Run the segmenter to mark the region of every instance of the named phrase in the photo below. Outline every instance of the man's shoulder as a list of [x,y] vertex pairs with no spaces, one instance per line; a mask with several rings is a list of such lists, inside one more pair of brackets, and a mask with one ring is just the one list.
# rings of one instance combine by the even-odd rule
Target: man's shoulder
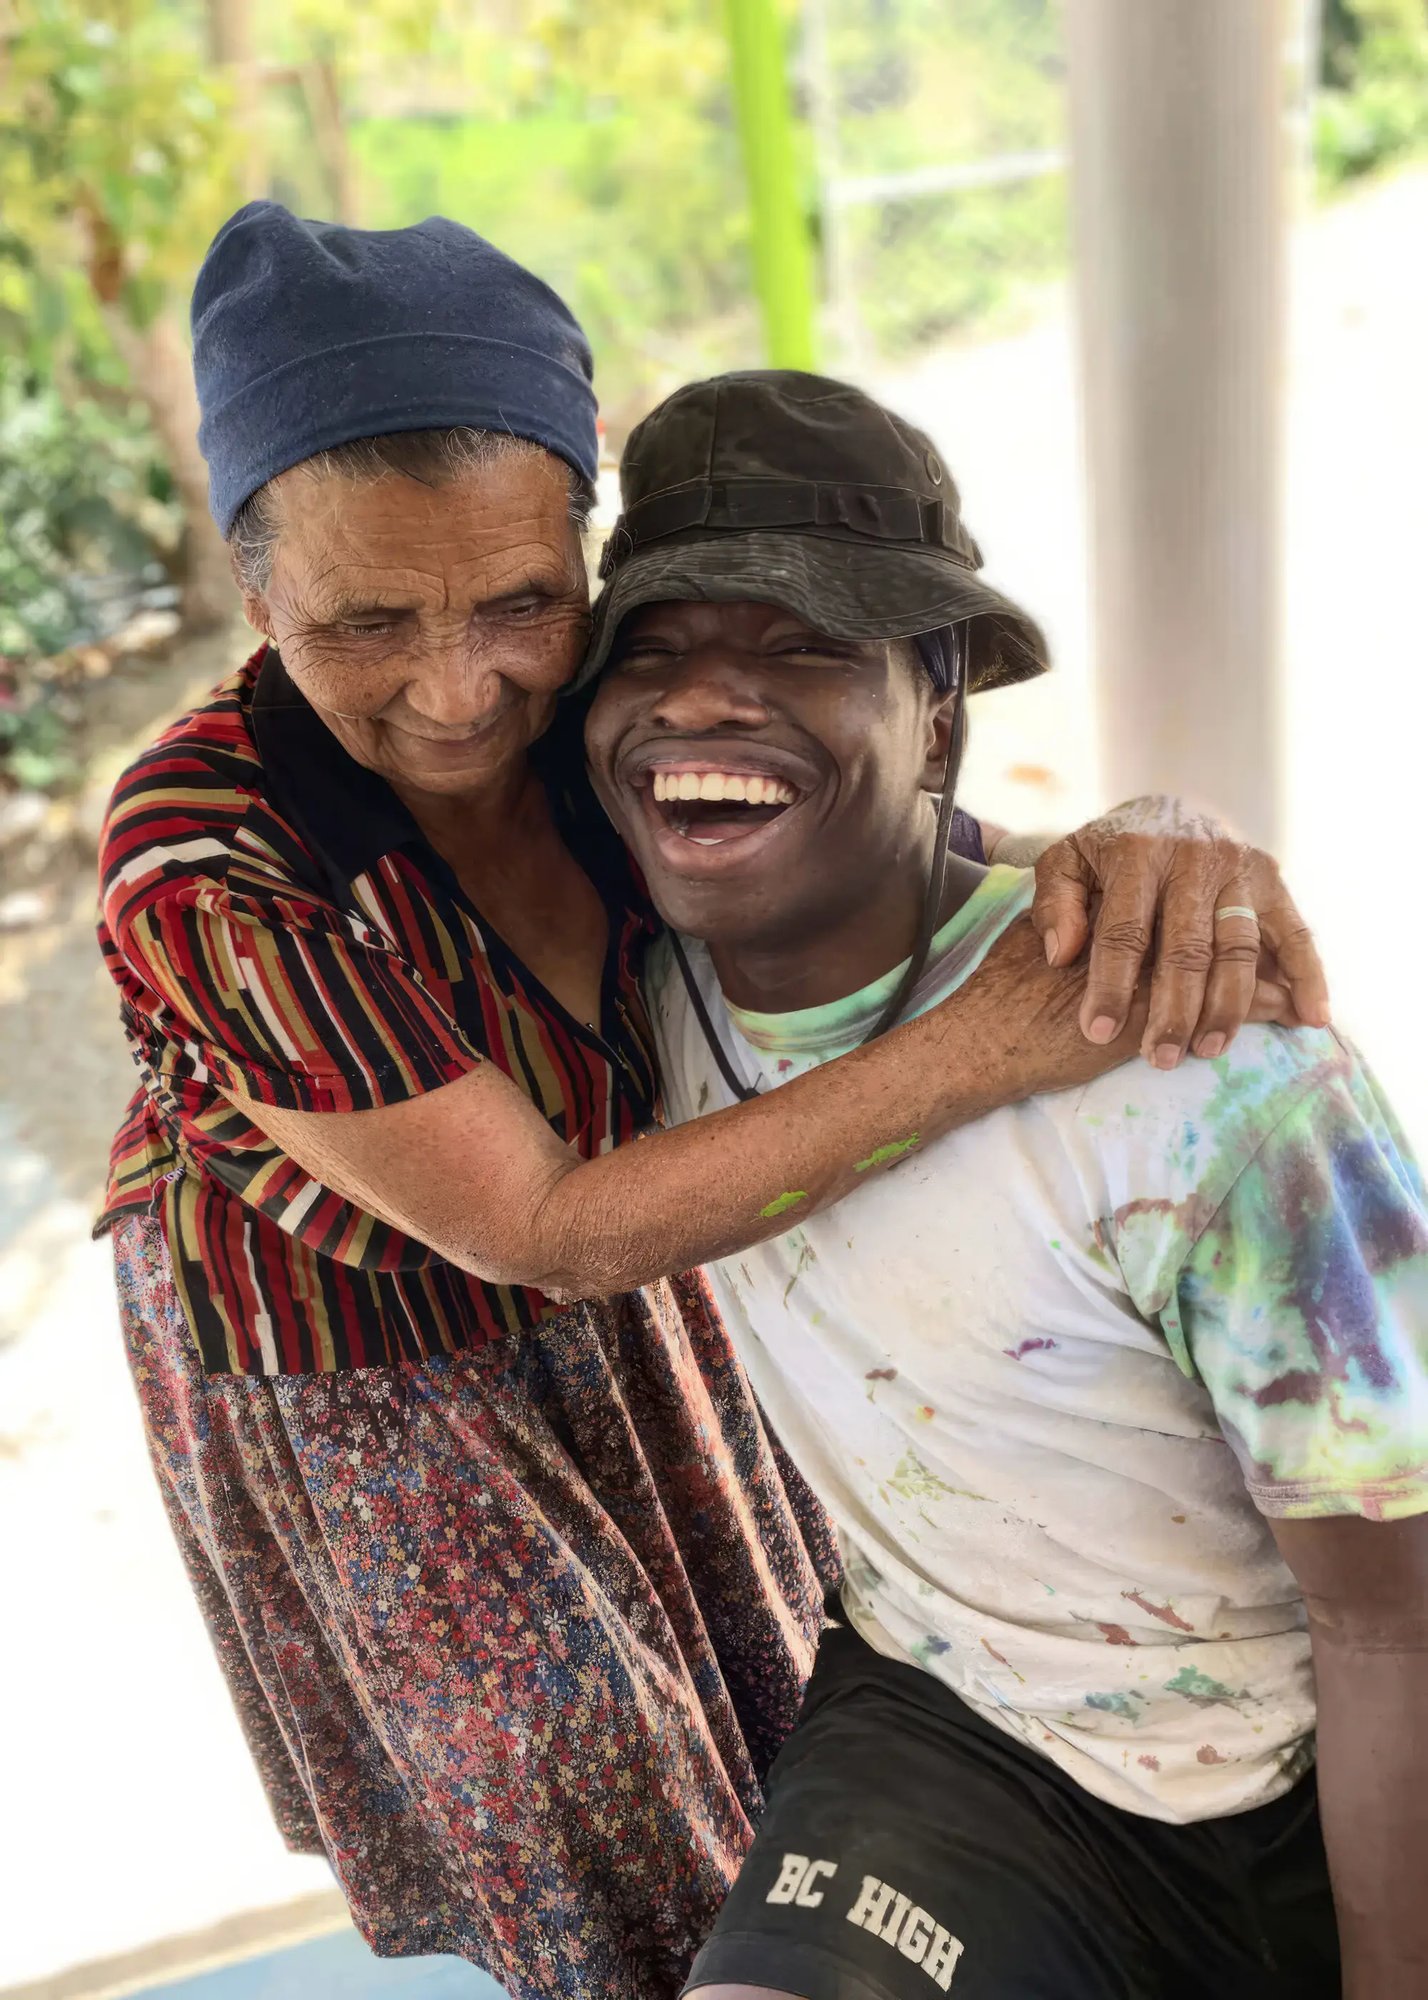
[[647,1011],[660,1049],[661,1066],[665,1064],[665,1051],[677,1042],[679,1022],[688,1003],[667,930],[661,929],[646,950],[641,967],[641,983]]
[[1332,1030],[1287,1029],[1253,1025],[1243,1028],[1227,1052],[1212,1061],[1188,1056],[1175,1070],[1161,1070],[1139,1059],[1105,1074],[1065,1101],[1070,1117],[1089,1130],[1113,1126],[1118,1119],[1147,1122],[1138,1128],[1142,1134],[1171,1131],[1179,1138],[1188,1120],[1211,1135],[1249,1136],[1281,1117],[1301,1095],[1330,1076],[1351,1074],[1357,1061],[1352,1048]]
[[676,968],[668,931],[662,928],[651,943],[645,955],[642,968],[642,981],[648,1003],[653,1006],[664,998]]
[[[708,1052],[695,1019],[667,929],[661,929],[646,951],[641,970],[641,982],[661,1080],[661,1102],[665,1124],[679,1125],[698,1115],[708,1104],[709,1084],[704,1062]],[[703,947],[686,938],[683,945],[697,979],[703,974]]]
[[1332,1031],[1247,1027],[1223,1056],[1212,1061],[1189,1058],[1173,1071],[1161,1071],[1140,1060],[1102,1076],[1080,1093],[1048,1101],[1068,1147],[1095,1193],[1097,1245],[1116,1265],[1142,1313],[1159,1312],[1172,1293],[1180,1269],[1244,1172],[1282,1122],[1314,1094],[1353,1083],[1359,1069],[1354,1051]]

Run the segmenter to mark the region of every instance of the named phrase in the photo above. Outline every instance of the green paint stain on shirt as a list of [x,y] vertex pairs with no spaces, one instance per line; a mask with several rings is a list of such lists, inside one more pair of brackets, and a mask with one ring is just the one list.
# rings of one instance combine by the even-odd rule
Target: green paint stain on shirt
[[1111,1691],[1103,1693],[1091,1693],[1084,1696],[1084,1705],[1088,1708],[1117,1715],[1133,1723],[1139,1719],[1141,1713],[1132,1704],[1145,1699],[1136,1692]]
[[760,1211],[761,1217],[769,1219],[779,1216],[808,1199],[807,1191],[786,1191],[778,1196]]
[[920,1135],[915,1133],[905,1139],[886,1144],[855,1164],[855,1172],[862,1173],[876,1167],[884,1165],[904,1155],[918,1144]]
[[[806,1269],[816,1261],[811,1245],[805,1240],[801,1244],[795,1265],[786,1285],[783,1296],[783,1305],[787,1308],[791,1294]],[[794,1232],[790,1240],[797,1240],[798,1232]]]
[[1232,1701],[1236,1698],[1228,1687],[1192,1667],[1186,1666],[1164,1685],[1166,1691],[1183,1695],[1193,1700],[1213,1701]]

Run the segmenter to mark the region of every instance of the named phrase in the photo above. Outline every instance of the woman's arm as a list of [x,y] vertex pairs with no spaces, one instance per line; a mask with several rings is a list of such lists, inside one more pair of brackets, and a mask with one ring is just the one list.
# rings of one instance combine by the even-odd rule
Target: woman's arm
[[[968,984],[926,1016],[762,1099],[586,1163],[573,1157],[514,1083],[487,1063],[455,1082],[379,1109],[328,1113],[279,1109],[234,1091],[233,1102],[315,1178],[489,1282],[526,1284],[565,1298],[620,1290],[763,1241],[839,1198],[910,1150],[1007,1102],[1085,1082],[1133,1054],[1147,1014],[1135,1001],[1134,939],[1117,930],[1108,989],[1123,1018],[1118,1031],[1083,1034],[1085,987],[1069,963],[1081,948],[1093,893],[1104,893],[1095,941],[1102,948],[1108,911],[1150,909],[1141,948],[1147,949],[1161,892],[1160,962],[1194,987],[1195,925],[1212,924],[1217,946],[1198,966],[1201,991],[1232,964],[1236,1028],[1251,1008],[1259,932],[1253,920],[1213,927],[1213,913],[1230,895],[1257,909],[1245,868],[1269,861],[1215,830],[1200,841],[1193,869],[1178,860],[1193,836],[1156,827],[1164,802],[1142,803],[1133,828],[1101,822],[1053,848],[1049,875],[1040,875],[1033,925],[1014,925]],[[1255,1004],[1258,1018],[1295,1018],[1270,991]]]
[[763,1241],[845,1194],[910,1151],[1004,1103],[1087,1080],[1133,1055],[1139,1021],[1113,1045],[1093,1046],[1079,1032],[1080,977],[1049,967],[1036,932],[1020,922],[1000,940],[972,981],[927,1015],[770,1095],[586,1162],[571,1153],[513,1081],[486,1062],[458,1081],[382,1109],[339,1113],[288,1112],[234,1093],[233,1100],[254,1124],[318,1180],[489,1283],[524,1284],[563,1298],[617,1292]]

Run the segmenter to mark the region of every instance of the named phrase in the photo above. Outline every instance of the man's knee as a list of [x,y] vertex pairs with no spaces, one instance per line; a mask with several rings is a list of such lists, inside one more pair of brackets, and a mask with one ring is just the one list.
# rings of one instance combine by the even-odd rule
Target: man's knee
[[711,1985],[702,1985],[687,1994],[684,2000],[799,2000],[799,1996],[789,1994],[786,1990],[740,1984],[719,1983]]
[[[743,1984],[716,1983],[698,1986],[685,1996],[685,2000],[802,2000],[801,1996],[791,1993],[787,1989]],[[855,1988],[846,1984],[848,1976],[844,1974],[845,1985],[839,1991],[846,1991],[848,2000],[876,2000],[871,1988]]]

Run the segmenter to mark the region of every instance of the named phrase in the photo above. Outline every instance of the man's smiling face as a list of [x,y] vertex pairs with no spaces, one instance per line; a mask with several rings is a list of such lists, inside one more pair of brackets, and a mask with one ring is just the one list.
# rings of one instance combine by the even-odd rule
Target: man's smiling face
[[903,879],[919,879],[932,819],[926,792],[941,782],[951,707],[933,688],[910,641],[849,641],[821,635],[787,610],[761,603],[670,602],[647,605],[625,622],[586,722],[586,743],[596,789],[644,873],[657,908],[671,925],[714,944],[767,946],[835,926]]

